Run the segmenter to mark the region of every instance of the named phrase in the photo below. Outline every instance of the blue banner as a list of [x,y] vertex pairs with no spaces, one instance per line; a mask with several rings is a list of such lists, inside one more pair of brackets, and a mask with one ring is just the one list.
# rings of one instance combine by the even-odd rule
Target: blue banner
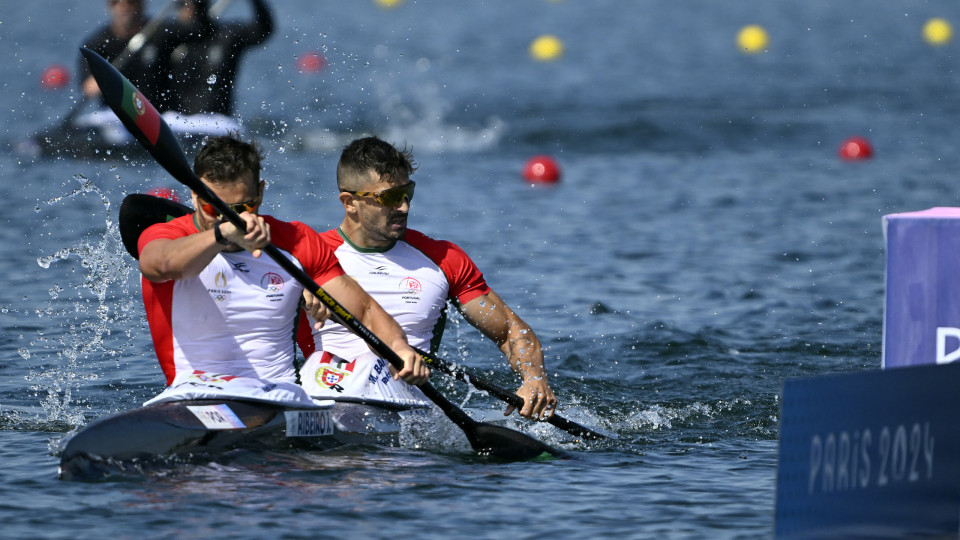
[[870,537],[915,537],[921,535],[957,536],[960,531],[960,363],[834,375],[786,380],[783,392],[777,486],[776,533],[777,538]]
[[883,221],[886,244],[886,292],[884,322],[882,364],[884,368],[950,362],[960,359],[960,208],[933,208],[925,211],[887,215]]

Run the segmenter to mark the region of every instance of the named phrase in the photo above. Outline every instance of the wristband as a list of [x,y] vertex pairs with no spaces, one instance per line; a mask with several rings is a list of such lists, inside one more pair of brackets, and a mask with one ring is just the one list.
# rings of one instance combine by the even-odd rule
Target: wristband
[[223,236],[219,228],[222,221],[218,221],[214,227],[214,234],[215,240],[218,244],[225,245],[229,245],[232,243]]

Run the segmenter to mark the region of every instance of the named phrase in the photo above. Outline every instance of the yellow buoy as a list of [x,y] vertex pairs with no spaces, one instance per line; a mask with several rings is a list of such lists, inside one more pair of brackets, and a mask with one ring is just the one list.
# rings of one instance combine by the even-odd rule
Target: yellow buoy
[[737,37],[737,43],[740,50],[745,53],[752,54],[763,52],[767,49],[769,41],[768,34],[762,26],[756,25],[748,25],[741,29]]
[[931,18],[925,24],[923,28],[923,37],[928,44],[936,46],[942,46],[948,43],[952,37],[952,28],[950,24],[947,20],[940,18]]
[[533,41],[530,46],[530,54],[535,60],[542,61],[547,61],[554,60],[563,55],[564,51],[563,43],[556,37],[551,35],[542,35]]
[[387,8],[392,8],[397,7],[401,4],[403,0],[376,0],[376,2],[380,7]]

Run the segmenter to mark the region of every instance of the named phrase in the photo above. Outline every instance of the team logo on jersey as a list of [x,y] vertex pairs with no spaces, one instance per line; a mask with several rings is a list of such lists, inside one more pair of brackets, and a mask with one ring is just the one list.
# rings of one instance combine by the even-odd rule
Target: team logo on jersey
[[322,385],[332,388],[338,385],[347,375],[343,371],[330,367],[324,367],[319,370],[317,374],[317,382]]
[[339,392],[343,392],[343,387],[339,384],[350,375],[354,370],[357,361],[355,360],[349,362],[328,352],[324,352],[320,361],[320,368],[316,371],[315,376],[316,382],[320,385]]
[[284,286],[284,281],[282,277],[276,273],[268,272],[261,277],[261,287],[265,289],[269,293],[277,293],[281,292]]
[[198,370],[194,370],[190,377],[206,383],[224,383],[236,378],[236,376],[218,374],[210,373]]
[[221,271],[216,273],[213,279],[214,287],[208,289],[208,290],[215,302],[221,302],[226,301],[230,292],[227,288],[227,278],[224,272]]
[[402,279],[399,286],[400,290],[403,292],[411,294],[419,294],[422,289],[420,282],[416,279],[412,277],[407,277]]
[[416,279],[412,277],[406,277],[401,280],[399,284],[399,289],[401,293],[401,297],[405,303],[412,304],[417,304],[420,300],[420,296],[422,289],[421,283]]

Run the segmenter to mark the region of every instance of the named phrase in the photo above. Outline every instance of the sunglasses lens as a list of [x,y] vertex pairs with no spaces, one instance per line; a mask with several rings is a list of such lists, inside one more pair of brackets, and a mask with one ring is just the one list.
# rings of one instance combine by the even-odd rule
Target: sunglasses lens
[[412,201],[415,185],[412,181],[411,183],[401,186],[389,189],[383,192],[378,198],[379,201],[386,206],[395,207],[393,208],[400,207],[405,199],[409,202]]
[[[248,201],[246,202],[228,205],[233,211],[239,214],[245,211],[253,213],[259,206],[260,202],[258,201]],[[200,207],[202,211],[211,217],[220,218],[220,214],[212,204],[201,200],[200,203]]]

